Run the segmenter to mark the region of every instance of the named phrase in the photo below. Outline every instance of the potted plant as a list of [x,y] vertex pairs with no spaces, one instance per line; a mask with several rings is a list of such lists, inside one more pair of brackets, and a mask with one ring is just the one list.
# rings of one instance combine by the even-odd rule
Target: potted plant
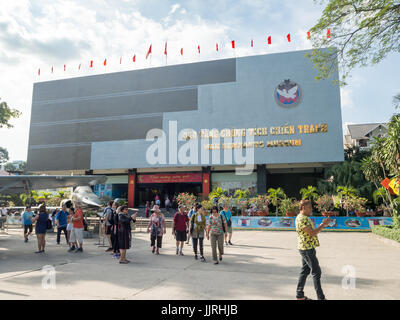
[[302,197],[303,200],[309,200],[313,201],[317,199],[319,195],[318,196],[317,189],[317,188],[313,186],[309,186],[306,188],[302,188],[300,189],[300,193]]
[[267,195],[257,195],[259,196],[249,199],[250,204],[255,205],[257,209],[256,215],[261,216],[267,216],[269,212],[268,206],[269,204],[269,200]]
[[268,189],[267,195],[270,202],[275,208],[276,217],[278,214],[278,206],[282,200],[287,198],[287,197],[283,189],[279,187],[277,189],[271,188]]
[[366,204],[368,200],[366,198],[358,197],[356,198],[355,199],[355,206],[354,204],[355,213],[357,217],[362,217],[366,216]]
[[196,202],[196,196],[192,194],[186,193],[180,193],[177,197],[177,201],[179,205],[183,205],[187,208],[190,209]]
[[327,195],[323,195],[319,197],[318,197],[316,201],[316,206],[319,212],[321,212],[322,216],[337,216],[339,212],[335,211],[334,212],[335,205],[332,196]]
[[282,215],[283,216],[284,215],[292,217],[297,215],[299,211],[299,202],[292,198],[285,198],[280,201],[278,210],[281,216]]

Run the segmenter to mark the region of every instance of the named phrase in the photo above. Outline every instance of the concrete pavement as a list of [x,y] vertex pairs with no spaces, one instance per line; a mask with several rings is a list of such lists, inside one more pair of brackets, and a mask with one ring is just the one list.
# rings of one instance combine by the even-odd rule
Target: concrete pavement
[[[121,265],[101,248],[93,244],[99,239],[85,239],[84,253],[67,253],[67,244],[55,245],[55,234],[47,234],[46,254],[36,254],[36,238],[31,236],[30,243],[23,243],[22,230],[10,230],[8,235],[0,234],[0,299],[177,299],[181,300],[202,299],[294,299],[298,273],[300,269],[300,258],[297,248],[296,233],[291,231],[234,231],[233,246],[226,247],[222,263],[215,266],[211,260],[211,249],[209,241],[205,241],[206,264],[195,260],[192,253],[192,247],[186,245],[184,249],[185,256],[175,256],[175,243],[169,228],[160,255],[156,256],[151,253],[149,237],[147,233],[137,231],[133,232],[133,246],[128,252],[128,257],[132,262],[126,265]],[[370,233],[344,233],[324,232],[319,235],[321,246],[316,250],[323,273],[322,283],[327,299],[400,299],[400,248],[390,245],[378,240]],[[56,276],[55,289],[45,289],[42,285],[44,274],[41,268],[46,265],[55,266]],[[356,280],[354,289],[346,289],[342,287],[343,277],[355,271]],[[316,299],[311,276],[306,285],[306,296]]]

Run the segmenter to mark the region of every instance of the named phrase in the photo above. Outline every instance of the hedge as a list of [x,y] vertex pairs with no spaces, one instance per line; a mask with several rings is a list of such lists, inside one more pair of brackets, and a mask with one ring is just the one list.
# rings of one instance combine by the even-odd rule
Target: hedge
[[400,228],[393,228],[393,226],[372,226],[372,232],[378,235],[382,236],[386,238],[400,242]]

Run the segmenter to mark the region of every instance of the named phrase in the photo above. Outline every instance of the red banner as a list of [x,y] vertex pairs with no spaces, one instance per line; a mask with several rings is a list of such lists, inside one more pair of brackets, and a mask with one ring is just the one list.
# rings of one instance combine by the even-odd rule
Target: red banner
[[200,173],[185,173],[163,174],[142,174],[138,175],[137,182],[138,183],[178,183],[197,182],[201,183],[202,181],[202,173],[198,172]]

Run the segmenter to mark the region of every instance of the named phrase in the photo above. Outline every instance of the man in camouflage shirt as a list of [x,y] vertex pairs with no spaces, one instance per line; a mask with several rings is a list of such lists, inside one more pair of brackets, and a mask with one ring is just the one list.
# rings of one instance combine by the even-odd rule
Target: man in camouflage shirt
[[315,248],[319,245],[317,234],[325,227],[329,225],[331,219],[323,219],[322,224],[318,227],[314,229],[313,224],[309,217],[312,213],[312,206],[310,200],[302,200],[300,203],[300,213],[296,218],[295,225],[296,223],[296,230],[298,234],[298,247],[302,260],[302,267],[298,282],[296,296],[297,300],[311,300],[304,295],[304,287],[308,276],[311,272],[313,279],[315,289],[317,294],[318,300],[326,300],[320,283],[321,271],[317,257]]

